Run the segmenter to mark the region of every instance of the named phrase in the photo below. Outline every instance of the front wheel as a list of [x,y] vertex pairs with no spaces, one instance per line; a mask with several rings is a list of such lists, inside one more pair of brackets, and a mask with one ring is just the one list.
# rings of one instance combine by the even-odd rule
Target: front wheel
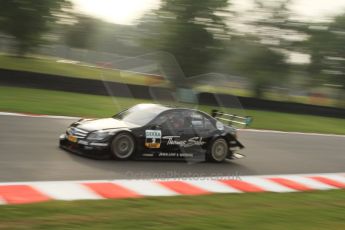
[[135,142],[132,136],[128,133],[121,133],[117,135],[116,135],[112,141],[111,144],[111,150],[112,154],[115,159],[123,160],[127,160],[131,158],[132,157],[135,150]]
[[221,162],[225,160],[228,154],[229,150],[228,144],[227,144],[226,140],[222,138],[217,138],[219,139],[214,140],[211,145],[209,151],[209,156],[211,161],[217,162]]

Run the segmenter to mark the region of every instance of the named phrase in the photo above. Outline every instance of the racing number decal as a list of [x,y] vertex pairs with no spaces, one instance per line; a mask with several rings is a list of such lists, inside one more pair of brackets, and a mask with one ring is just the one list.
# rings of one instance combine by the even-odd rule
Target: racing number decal
[[161,139],[162,133],[161,135],[161,130],[145,130],[145,147],[150,148],[160,148],[161,143]]

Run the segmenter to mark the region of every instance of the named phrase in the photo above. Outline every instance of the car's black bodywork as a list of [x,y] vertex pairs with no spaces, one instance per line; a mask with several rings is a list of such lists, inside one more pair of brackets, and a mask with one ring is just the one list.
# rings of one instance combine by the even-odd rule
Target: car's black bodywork
[[212,143],[219,138],[225,139],[228,147],[227,158],[232,158],[235,151],[244,147],[236,138],[236,129],[231,126],[227,126],[211,116],[203,112],[196,110],[184,108],[176,108],[153,104],[140,104],[118,114],[111,118],[99,119],[82,119],[71,124],[66,131],[66,133],[60,136],[60,147],[75,153],[92,157],[101,158],[112,157],[112,142],[116,136],[122,133],[130,135],[134,141],[134,151],[131,158],[138,159],[168,159],[172,160],[191,158],[203,160],[207,160]]

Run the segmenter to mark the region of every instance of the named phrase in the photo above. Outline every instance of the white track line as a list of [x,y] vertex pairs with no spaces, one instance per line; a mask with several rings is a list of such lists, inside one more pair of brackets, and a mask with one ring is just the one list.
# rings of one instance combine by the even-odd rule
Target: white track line
[[29,114],[22,113],[4,112],[0,112],[0,116],[14,116],[25,117],[42,118],[59,119],[80,119],[80,117],[67,116],[53,115]]
[[337,137],[345,137],[345,135],[335,134],[331,134],[313,133],[295,132],[275,131],[277,130],[267,130],[249,129],[239,129],[240,132],[251,132],[264,133],[268,133],[285,134],[303,135],[316,136],[320,136]]

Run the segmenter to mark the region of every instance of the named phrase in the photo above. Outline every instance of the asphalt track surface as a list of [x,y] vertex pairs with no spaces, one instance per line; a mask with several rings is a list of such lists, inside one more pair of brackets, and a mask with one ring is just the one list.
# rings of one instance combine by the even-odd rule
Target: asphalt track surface
[[247,148],[242,151],[247,157],[239,160],[229,161],[220,164],[214,163],[171,162],[163,161],[133,161],[121,162],[110,160],[94,160],[68,153],[58,148],[58,137],[73,120],[57,118],[23,117],[1,115],[0,120],[0,182],[27,181],[68,180],[129,179],[197,177],[235,177],[247,175],[255,175],[317,173],[328,173],[345,172],[345,136],[327,135],[318,135],[249,131],[241,131],[238,136]]

